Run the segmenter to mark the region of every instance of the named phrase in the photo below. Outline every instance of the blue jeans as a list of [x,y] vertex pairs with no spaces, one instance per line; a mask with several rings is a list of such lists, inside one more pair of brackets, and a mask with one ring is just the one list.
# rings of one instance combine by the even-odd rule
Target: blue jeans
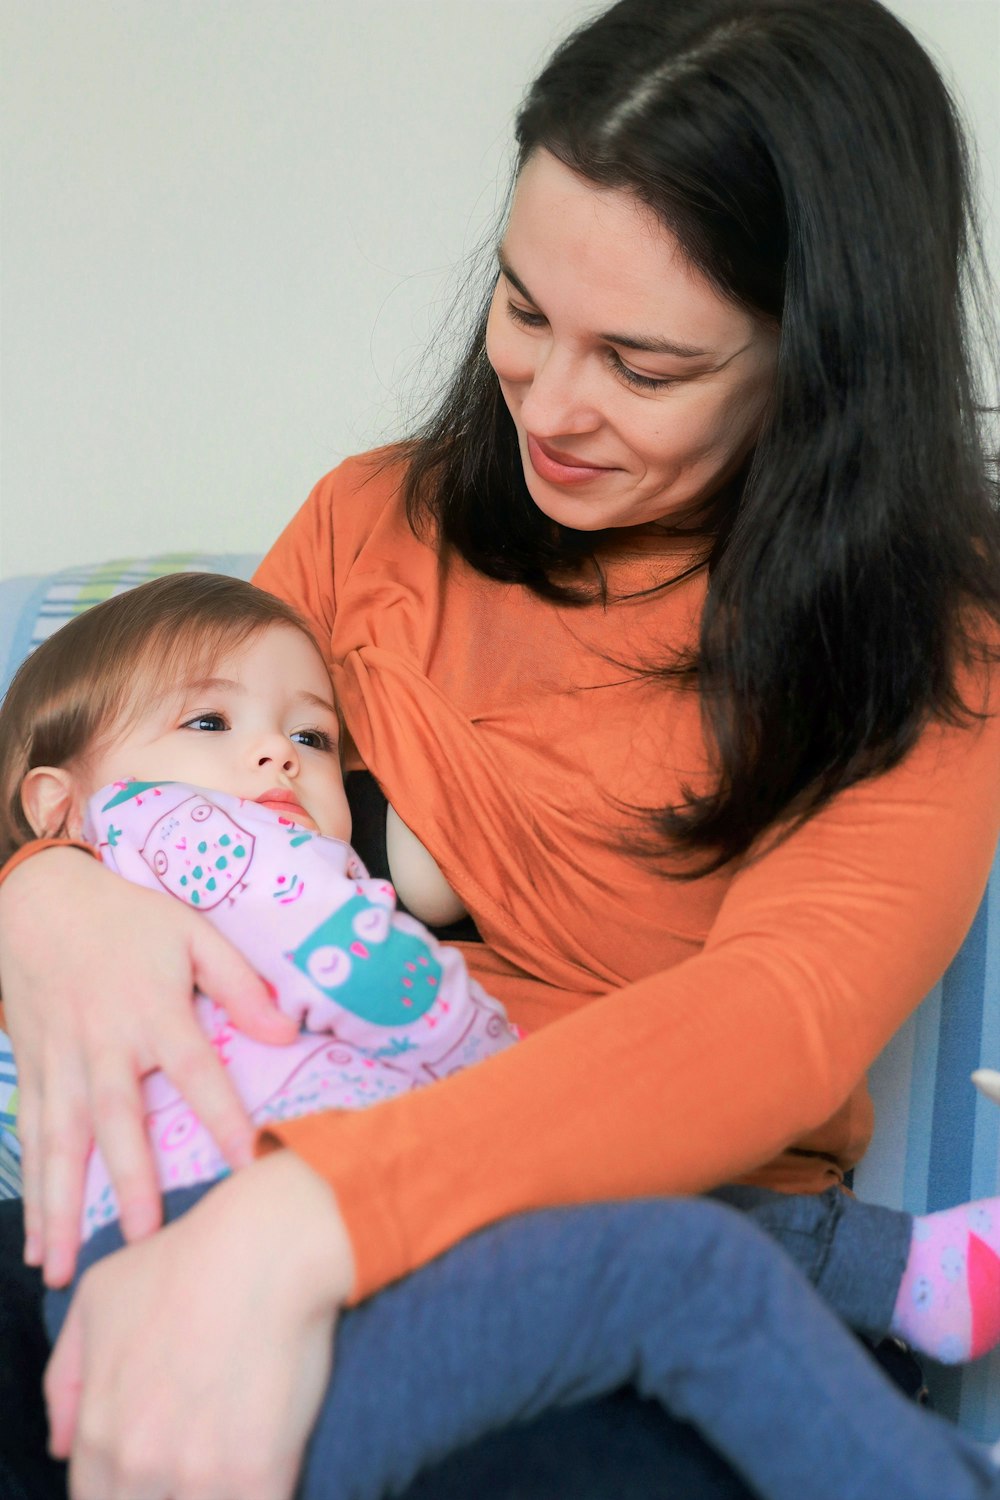
[[[1000,1500],[1000,1474],[981,1447],[900,1395],[773,1239],[752,1221],[755,1208],[776,1222],[792,1213],[786,1243],[805,1257],[821,1286],[837,1288],[863,1323],[884,1315],[886,1287],[869,1296],[863,1206],[841,1212],[834,1199],[774,1201],[773,1195],[749,1195],[741,1212],[711,1199],[655,1200],[548,1210],[518,1217],[482,1232],[343,1316],[338,1333],[335,1368],[306,1456],[297,1500],[373,1500],[411,1488],[410,1500],[440,1500],[447,1492],[448,1459],[485,1434],[582,1405],[629,1387],[697,1430],[723,1458],[716,1495],[746,1496],[732,1473],[768,1500],[867,1500],[889,1494],[896,1500]],[[645,1492],[605,1483],[594,1495],[712,1495],[671,1484],[669,1465]],[[114,1225],[89,1242],[83,1266],[121,1244]],[[522,1477],[491,1496],[520,1497],[562,1493],[558,1488],[531,1487]],[[47,1298],[50,1330],[54,1335],[69,1302],[65,1292]],[[169,1216],[185,1211],[203,1189],[168,1194]],[[826,1215],[836,1232],[814,1232],[809,1223]],[[417,1475],[444,1461],[435,1481]],[[476,1492],[466,1471],[464,1495]]]

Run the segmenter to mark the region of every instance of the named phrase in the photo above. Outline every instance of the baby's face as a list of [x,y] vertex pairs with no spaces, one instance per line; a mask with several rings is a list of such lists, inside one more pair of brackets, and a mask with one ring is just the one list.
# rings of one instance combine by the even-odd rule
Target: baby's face
[[159,696],[154,692],[144,713],[118,738],[89,757],[82,778],[85,798],[111,782],[133,778],[143,781],[183,781],[258,802],[322,834],[349,841],[351,824],[338,755],[338,724],[329,677],[319,653],[303,633],[289,625],[275,624],[263,630],[240,648],[217,659],[208,677],[171,684]]

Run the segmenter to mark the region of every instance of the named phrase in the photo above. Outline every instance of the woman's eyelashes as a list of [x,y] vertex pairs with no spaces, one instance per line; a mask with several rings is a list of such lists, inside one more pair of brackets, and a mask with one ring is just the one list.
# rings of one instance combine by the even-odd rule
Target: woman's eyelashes
[[[610,347],[605,350],[605,358],[612,372],[632,388],[637,390],[654,391],[664,390],[678,383],[677,377],[654,377],[641,374],[625,364],[615,349]],[[537,329],[543,327],[546,321],[543,315],[521,307],[508,298],[507,303],[507,311],[511,321],[520,326],[531,329]]]
[[508,298],[507,303],[508,314],[513,322],[522,326],[532,328],[543,327],[546,321],[542,315],[520,307]]
[[662,390],[678,384],[677,377],[653,377],[640,374],[624,363],[614,349],[607,349],[607,360],[613,371],[629,385],[636,389],[647,390]]

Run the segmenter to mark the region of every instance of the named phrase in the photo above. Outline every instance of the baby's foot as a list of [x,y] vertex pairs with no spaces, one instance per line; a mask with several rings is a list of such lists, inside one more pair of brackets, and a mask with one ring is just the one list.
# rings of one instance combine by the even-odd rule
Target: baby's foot
[[928,1356],[949,1364],[980,1357],[1000,1343],[1000,1198],[991,1198],[916,1218],[909,1255],[893,1313],[891,1331]]

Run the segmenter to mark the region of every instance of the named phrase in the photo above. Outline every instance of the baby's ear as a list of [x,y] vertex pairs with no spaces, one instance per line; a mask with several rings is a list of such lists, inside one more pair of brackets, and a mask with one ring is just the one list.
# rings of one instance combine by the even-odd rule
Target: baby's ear
[[20,796],[25,817],[38,837],[49,837],[64,834],[71,837],[80,837],[82,816],[74,778],[68,769],[59,767],[36,767],[28,772],[21,785]]

